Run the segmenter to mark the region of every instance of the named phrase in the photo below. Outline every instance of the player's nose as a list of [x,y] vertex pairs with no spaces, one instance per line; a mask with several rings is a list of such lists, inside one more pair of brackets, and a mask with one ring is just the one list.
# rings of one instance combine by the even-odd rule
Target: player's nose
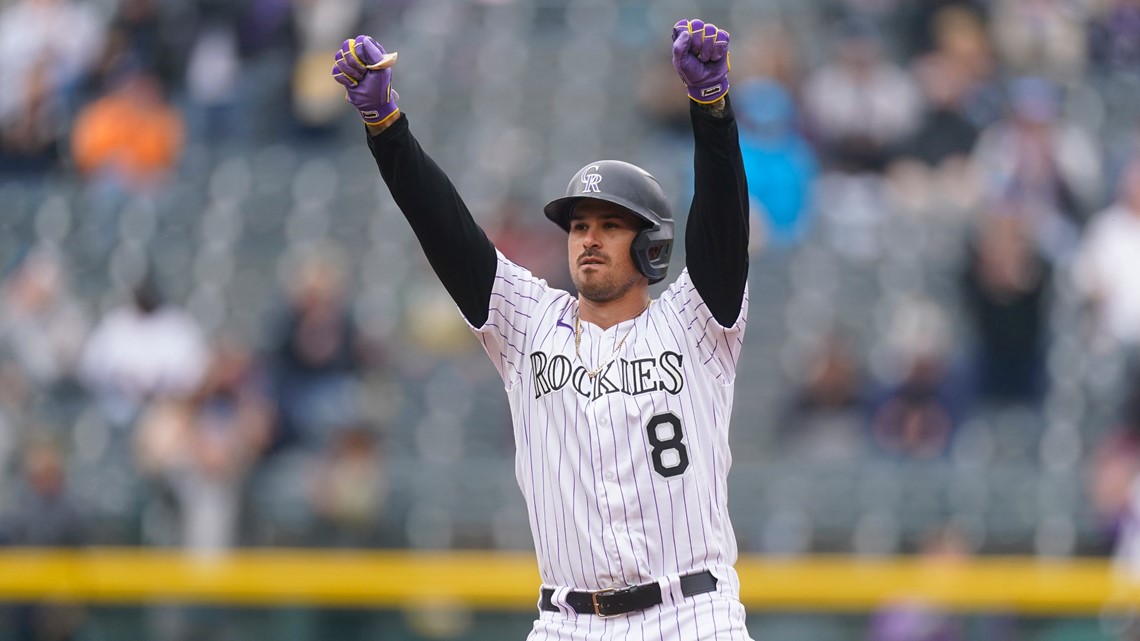
[[582,234],[581,241],[583,247],[588,248],[600,246],[600,239],[594,228],[589,228]]

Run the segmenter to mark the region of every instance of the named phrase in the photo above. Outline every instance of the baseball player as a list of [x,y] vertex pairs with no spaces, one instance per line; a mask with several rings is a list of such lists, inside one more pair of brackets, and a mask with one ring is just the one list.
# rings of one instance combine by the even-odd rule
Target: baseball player
[[649,286],[667,277],[675,227],[664,190],[648,172],[625,162],[604,159],[586,164],[571,179],[564,195],[545,205],[544,214],[567,232],[568,265],[578,296],[551,287],[499,253],[476,223],[445,173],[420,148],[391,88],[394,56],[366,35],[344,42],[332,71],[367,124],[369,146],[383,178],[441,280],[502,377],[510,402],[516,448],[515,475],[525,497],[540,570],[539,614],[528,639],[748,640],[735,565],[737,546],[727,509],[728,429],[747,308],[748,199],[734,116],[728,97],[729,33],[701,20],[682,20],[673,27],[672,60],[689,93],[695,142],[695,191],[687,223],[685,268],[658,299],[650,299]]

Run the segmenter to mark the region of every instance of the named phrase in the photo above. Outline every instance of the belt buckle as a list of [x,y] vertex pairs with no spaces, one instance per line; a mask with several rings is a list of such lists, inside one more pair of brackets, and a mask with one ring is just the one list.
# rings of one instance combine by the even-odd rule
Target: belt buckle
[[591,600],[595,615],[600,618],[610,618],[620,616],[617,614],[603,614],[600,609],[600,605],[598,599],[599,595],[604,595],[618,592],[618,588],[606,588],[591,593]]

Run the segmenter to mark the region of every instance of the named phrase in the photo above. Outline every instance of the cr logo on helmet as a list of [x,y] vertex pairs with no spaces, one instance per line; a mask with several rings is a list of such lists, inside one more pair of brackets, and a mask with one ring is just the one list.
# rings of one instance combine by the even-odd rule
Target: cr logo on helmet
[[599,184],[602,179],[601,174],[597,173],[598,167],[597,165],[592,165],[587,168],[588,173],[585,173],[580,180],[585,185],[581,191],[584,192],[600,193]]

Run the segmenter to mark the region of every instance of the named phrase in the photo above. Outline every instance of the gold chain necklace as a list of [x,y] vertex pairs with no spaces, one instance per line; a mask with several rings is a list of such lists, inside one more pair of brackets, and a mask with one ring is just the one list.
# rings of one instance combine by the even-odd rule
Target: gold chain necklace
[[[615,359],[619,351],[630,334],[636,323],[631,324],[631,327],[625,333],[616,345],[611,355],[600,364],[597,368],[590,370],[580,355],[580,344],[581,336],[579,310],[575,310],[574,327],[575,349],[575,355],[584,368],[588,377],[592,380],[607,366]],[[651,298],[643,310],[638,316],[648,310],[652,302]]]

